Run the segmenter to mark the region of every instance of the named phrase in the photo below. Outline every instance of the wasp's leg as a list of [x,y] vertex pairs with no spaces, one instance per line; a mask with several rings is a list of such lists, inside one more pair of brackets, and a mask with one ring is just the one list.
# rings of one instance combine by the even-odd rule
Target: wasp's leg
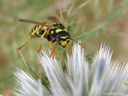
[[53,49],[51,54],[50,57],[52,57],[58,44],[58,41]]
[[52,41],[49,41],[49,45],[52,50],[53,50]]
[[[49,45],[52,50],[54,49],[52,45],[52,41],[51,42],[50,40]],[[53,57],[55,57],[55,54],[53,52]]]
[[30,40],[34,35],[37,31],[36,29],[33,33],[31,33],[27,40],[23,45],[18,48],[18,50],[22,49]]
[[70,40],[67,46],[67,50],[69,54],[71,54],[70,45],[71,47],[72,41],[73,40]]
[[48,31],[45,31],[40,38],[40,45],[38,51],[37,49],[38,54],[41,50],[42,46],[42,39],[43,39],[45,35]]
[[18,50],[22,49],[30,40],[32,36],[30,35],[27,40],[22,46],[18,47]]

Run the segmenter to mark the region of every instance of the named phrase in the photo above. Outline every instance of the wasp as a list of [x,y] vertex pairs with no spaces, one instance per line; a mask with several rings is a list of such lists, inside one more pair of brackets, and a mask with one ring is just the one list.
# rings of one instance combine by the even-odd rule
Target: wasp
[[[63,47],[67,47],[68,53],[71,53],[70,48],[72,40],[73,41],[74,41],[80,45],[80,46],[86,50],[86,47],[85,47],[80,43],[77,41],[72,39],[71,36],[63,24],[61,24],[59,20],[55,17],[48,17],[48,19],[54,22],[54,23],[50,25],[45,23],[42,23],[31,20],[19,19],[19,21],[24,22],[36,24],[32,29],[31,28],[30,34],[27,40],[23,45],[18,48],[18,50],[22,49],[30,40],[33,37],[39,37],[40,39],[40,45],[38,51],[37,49],[38,54],[41,50],[42,46],[42,39],[45,38],[49,41],[49,46],[51,47],[52,51],[51,55],[50,56],[51,58],[54,53],[57,46],[58,45],[62,46]],[[53,48],[52,43],[56,42],[54,43],[56,43],[54,47]]]

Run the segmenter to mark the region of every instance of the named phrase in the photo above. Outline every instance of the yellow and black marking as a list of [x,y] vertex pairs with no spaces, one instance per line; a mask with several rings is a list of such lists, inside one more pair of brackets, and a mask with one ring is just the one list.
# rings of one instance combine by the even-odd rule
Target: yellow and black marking
[[[31,29],[30,34],[34,33],[34,32],[36,33],[32,36],[37,37],[41,37],[44,32],[49,28],[45,26],[43,27],[40,25],[36,25]],[[37,32],[35,32],[35,31],[36,31]]]
[[[31,30],[30,33],[30,35],[27,40],[22,46],[18,48],[18,50],[22,49],[29,41],[32,37],[39,37],[40,39],[40,46],[38,50],[36,51],[40,52],[41,51],[42,39],[45,38],[49,41],[49,44],[53,51],[52,52],[50,56],[51,58],[52,56],[53,55],[56,48],[58,44],[63,47],[66,47],[67,45],[68,52],[71,53],[69,49],[71,45],[71,42],[74,41],[84,48],[85,50],[86,48],[80,43],[79,43],[76,41],[72,39],[71,40],[71,36],[67,30],[64,26],[64,25],[60,23],[58,19],[55,17],[50,17],[47,19],[54,21],[52,22],[56,22],[55,23],[51,25],[45,24],[47,23],[42,23],[30,20],[19,19],[21,20],[19,21],[26,22],[36,24]],[[52,46],[52,42],[53,44],[55,41],[56,43],[55,47]]]

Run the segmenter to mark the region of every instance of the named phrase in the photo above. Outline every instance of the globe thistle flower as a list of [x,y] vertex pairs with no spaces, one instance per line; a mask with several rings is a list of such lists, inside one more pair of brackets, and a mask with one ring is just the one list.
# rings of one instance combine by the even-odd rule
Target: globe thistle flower
[[49,56],[44,52],[43,51],[40,55],[40,61],[43,68],[45,72],[49,82],[49,85],[47,89],[44,85],[43,86],[40,79],[36,80],[31,76],[20,69],[17,69],[17,71],[15,74],[18,84],[19,88],[13,93],[17,96],[124,96],[128,95],[128,87],[124,84],[127,82],[128,64],[119,64],[118,61],[112,61],[112,53],[109,48],[105,45],[101,45],[100,49],[95,55],[92,64],[89,64],[87,60],[85,59],[84,55],[84,51],[79,45],[75,44],[73,47],[72,51],[72,55],[67,55],[66,70],[66,72],[64,72],[61,66],[61,63],[54,58],[55,59],[49,58]]

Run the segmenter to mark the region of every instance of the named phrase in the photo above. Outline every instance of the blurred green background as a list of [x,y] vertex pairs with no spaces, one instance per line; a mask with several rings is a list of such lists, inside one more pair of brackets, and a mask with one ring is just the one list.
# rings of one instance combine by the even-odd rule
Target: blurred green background
[[[17,67],[19,67],[24,70],[28,71],[28,67],[25,63],[26,62],[29,66],[38,76],[42,69],[39,60],[39,56],[35,50],[39,47],[39,38],[34,38],[30,40],[29,44],[24,47],[21,51],[25,60],[25,62],[23,60],[16,47],[16,43],[20,47],[26,40],[32,27],[34,26],[33,24],[20,22],[17,20],[20,18],[33,20],[41,22],[47,22],[52,25],[52,22],[47,20],[47,16],[56,16],[68,29],[73,39],[77,40],[81,40],[82,44],[87,47],[87,57],[88,59],[93,57],[93,53],[100,47],[101,42],[105,42],[114,52],[114,58],[119,58],[120,62],[128,61],[128,0],[0,0],[0,94],[7,94],[11,95],[15,89],[16,83],[13,72],[15,72]],[[57,57],[61,61],[66,61],[66,49],[62,48],[63,47],[58,46],[56,50]],[[43,39],[42,50],[48,52],[50,48],[46,39]]]

